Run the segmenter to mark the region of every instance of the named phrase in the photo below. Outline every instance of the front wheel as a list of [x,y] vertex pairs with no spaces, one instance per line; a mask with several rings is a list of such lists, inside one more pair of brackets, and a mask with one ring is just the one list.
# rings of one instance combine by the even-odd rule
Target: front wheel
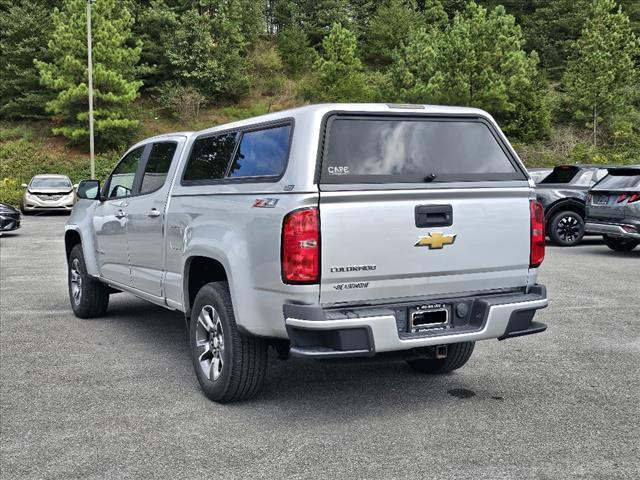
[[582,239],[585,233],[585,224],[584,219],[580,214],[573,211],[561,211],[553,216],[548,224],[549,236],[553,243],[559,246],[573,246],[578,244]]
[[203,286],[196,296],[190,318],[190,340],[192,359],[197,377],[203,391],[209,399],[221,403],[228,403],[253,398],[259,391],[266,375],[268,343],[262,339],[241,333],[236,324],[230,295],[227,282],[213,282]]
[[447,357],[442,359],[434,358],[429,358],[408,360],[407,363],[414,369],[424,373],[433,374],[437,374],[448,373],[460,368],[465,365],[473,353],[475,342],[466,342],[462,343],[456,343],[447,345]]
[[634,248],[640,244],[640,242],[631,240],[627,240],[606,235],[604,235],[603,240],[606,246],[615,251],[620,252],[631,252]]
[[68,259],[68,285],[70,301],[74,314],[80,318],[93,318],[103,316],[107,311],[109,299],[109,287],[87,274],[82,248],[83,247],[79,244],[72,249]]
[[25,209],[23,200],[21,200],[19,206],[20,211],[22,215],[26,216],[31,214],[31,212]]

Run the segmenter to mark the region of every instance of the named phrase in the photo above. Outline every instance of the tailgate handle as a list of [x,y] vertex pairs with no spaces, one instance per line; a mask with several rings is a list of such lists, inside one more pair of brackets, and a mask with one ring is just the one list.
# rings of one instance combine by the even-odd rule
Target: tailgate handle
[[419,205],[415,207],[415,223],[418,228],[451,226],[453,222],[453,211],[451,205]]

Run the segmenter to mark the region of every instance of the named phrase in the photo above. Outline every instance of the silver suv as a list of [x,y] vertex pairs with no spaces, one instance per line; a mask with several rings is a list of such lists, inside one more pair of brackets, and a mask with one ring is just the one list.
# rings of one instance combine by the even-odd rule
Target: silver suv
[[313,105],[194,132],[168,134],[144,140],[128,150],[105,183],[82,181],[78,201],[65,231],[71,306],[81,319],[106,314],[110,293],[122,290],[186,315],[195,372],[206,396],[221,403],[255,396],[265,377],[268,346],[274,346],[281,358],[291,355],[316,359],[383,356],[406,359],[413,368],[426,373],[450,372],[466,364],[477,340],[502,339],[542,332],[547,326],[532,320],[536,311],[547,306],[546,289],[535,282],[544,254],[544,215],[524,167],[493,119],[484,111],[466,108],[368,104]]

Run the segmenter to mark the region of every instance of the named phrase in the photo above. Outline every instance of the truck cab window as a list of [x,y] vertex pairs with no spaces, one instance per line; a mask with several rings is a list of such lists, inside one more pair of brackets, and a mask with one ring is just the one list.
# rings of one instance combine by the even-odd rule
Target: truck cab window
[[183,181],[188,182],[198,182],[215,180],[223,178],[227,167],[236,145],[236,133],[231,133],[227,134],[199,138],[194,142],[183,177]]
[[257,130],[244,133],[239,147],[229,174],[231,178],[243,177],[280,176],[284,170],[287,161],[291,125],[285,125],[261,130]]
[[176,143],[172,142],[164,142],[160,143],[154,143],[144,170],[140,191],[141,194],[150,193],[161,188],[165,183],[170,166],[177,147]]
[[107,198],[119,198],[132,195],[133,186],[136,173],[143,155],[144,149],[144,145],[132,151],[125,156],[115,168],[106,184],[106,194]]

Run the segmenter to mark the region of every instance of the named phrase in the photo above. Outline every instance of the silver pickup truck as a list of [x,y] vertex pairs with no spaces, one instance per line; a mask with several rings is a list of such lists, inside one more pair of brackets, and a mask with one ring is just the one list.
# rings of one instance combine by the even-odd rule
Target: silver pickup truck
[[77,189],[79,199],[65,229],[70,301],[75,314],[82,319],[106,314],[110,295],[121,290],[186,315],[195,372],[205,394],[214,401],[231,402],[256,395],[266,374],[268,346],[274,346],[280,357],[291,355],[320,359],[362,356],[406,360],[413,368],[426,373],[450,372],[466,364],[477,340],[502,339],[541,332],[547,327],[533,320],[535,311],[547,306],[546,289],[535,282],[544,254],[544,215],[524,166],[490,115],[478,109],[414,105],[332,104],[301,107],[196,132],[184,132],[153,137],[130,147],[102,187],[96,180],[84,180]]

